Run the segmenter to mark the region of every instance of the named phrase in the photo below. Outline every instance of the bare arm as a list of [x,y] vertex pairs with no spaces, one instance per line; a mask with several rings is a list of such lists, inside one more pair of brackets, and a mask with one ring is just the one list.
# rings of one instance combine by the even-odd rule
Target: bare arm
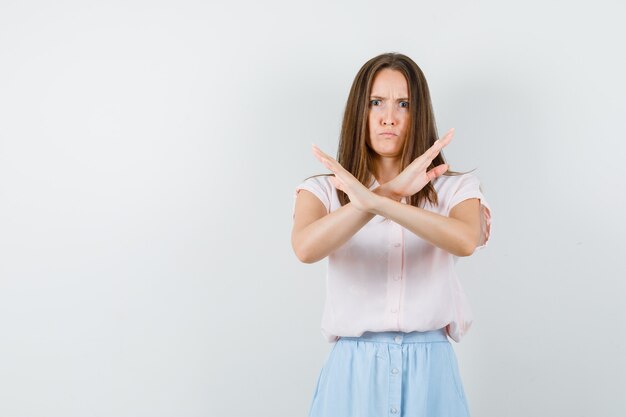
[[479,199],[473,198],[465,200],[454,206],[450,212],[449,217],[407,204],[403,204],[386,198],[379,198],[377,203],[370,212],[386,217],[409,230],[424,240],[457,256],[468,256],[473,253],[480,239],[480,212]]
[[[346,242],[376,215],[373,213],[357,209],[351,202],[328,214],[324,206],[315,195],[306,190],[300,190],[296,198],[294,220],[291,238],[292,247],[299,260],[305,263],[313,263],[323,259]],[[379,187],[372,191],[382,197],[388,196],[384,190]]]
[[423,239],[457,256],[467,256],[473,253],[479,241],[480,235],[480,208],[478,198],[470,199],[455,205],[451,210],[448,217],[406,204],[401,204],[399,196],[408,196],[413,195],[423,188],[426,184],[444,173],[447,169],[446,163],[429,170],[429,165],[442,148],[450,142],[455,130],[451,128],[442,139],[438,140],[423,154],[406,167],[397,177],[377,188],[375,193],[369,190],[335,160],[314,146],[313,151],[315,155],[334,175],[331,180],[336,188],[346,192],[356,212],[366,213],[370,215],[369,219],[363,214],[359,215],[362,222],[351,234],[343,236],[342,244],[377,213],[401,225]]

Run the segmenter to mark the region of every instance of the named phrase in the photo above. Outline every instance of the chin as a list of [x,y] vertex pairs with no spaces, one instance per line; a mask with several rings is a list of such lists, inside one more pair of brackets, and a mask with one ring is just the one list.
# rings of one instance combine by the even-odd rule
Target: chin
[[393,143],[387,140],[388,141],[377,141],[376,146],[369,146],[376,154],[380,156],[391,157],[400,156],[402,152],[402,143]]
[[398,151],[376,151],[376,152],[379,156],[390,157],[397,157],[401,156],[401,150],[396,150]]

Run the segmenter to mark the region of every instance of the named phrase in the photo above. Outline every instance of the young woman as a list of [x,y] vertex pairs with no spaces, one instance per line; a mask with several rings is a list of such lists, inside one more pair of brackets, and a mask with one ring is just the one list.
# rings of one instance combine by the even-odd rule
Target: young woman
[[309,417],[461,417],[470,415],[455,355],[448,337],[459,343],[471,326],[472,314],[454,269],[458,257],[470,255],[486,245],[490,233],[491,213],[475,174],[449,171],[441,150],[452,140],[453,128],[438,140],[428,86],[422,71],[410,58],[402,54],[386,53],[369,60],[356,75],[347,102],[336,160],[313,145],[313,155],[333,173],[310,177],[296,188],[292,236],[293,249],[301,262],[312,263],[328,257],[326,301],[322,321],[322,333],[328,342],[335,342],[320,372],[310,408]]

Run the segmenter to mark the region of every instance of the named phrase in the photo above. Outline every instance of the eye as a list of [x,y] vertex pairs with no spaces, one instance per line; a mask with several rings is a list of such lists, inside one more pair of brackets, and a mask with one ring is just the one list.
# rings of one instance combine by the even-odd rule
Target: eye
[[370,100],[370,105],[375,106],[381,105],[380,104],[380,100],[378,99],[372,99],[374,100]]
[[398,104],[400,104],[400,107],[404,108],[408,108],[409,106],[409,102],[407,101],[402,101]]

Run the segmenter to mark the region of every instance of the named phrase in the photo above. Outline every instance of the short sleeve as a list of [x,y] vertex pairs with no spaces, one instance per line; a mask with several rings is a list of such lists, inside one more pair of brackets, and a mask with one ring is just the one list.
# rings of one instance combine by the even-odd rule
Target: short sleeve
[[328,177],[312,177],[307,179],[296,187],[294,195],[294,198],[292,210],[292,220],[295,216],[295,206],[296,198],[298,194],[299,190],[304,189],[312,193],[322,202],[326,209],[328,214],[330,210],[330,197],[331,189],[327,180],[325,179]]
[[479,179],[471,172],[460,177],[459,184],[452,196],[448,206],[449,207],[448,214],[454,206],[465,200],[472,198],[478,198],[480,202],[481,228],[481,238],[474,252],[487,246],[491,233],[491,208],[489,204],[486,200],[482,192]]

